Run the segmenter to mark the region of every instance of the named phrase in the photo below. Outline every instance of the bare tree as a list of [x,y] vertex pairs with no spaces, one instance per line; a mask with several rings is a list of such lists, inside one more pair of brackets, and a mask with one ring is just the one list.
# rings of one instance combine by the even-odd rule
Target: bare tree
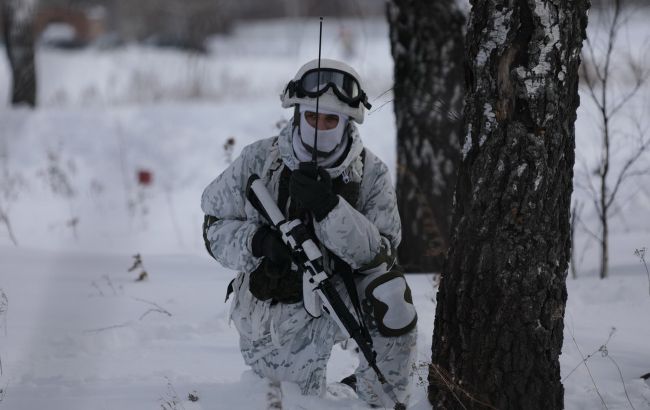
[[576,110],[578,106],[578,74],[582,44],[586,34],[588,0],[563,1],[547,0],[473,0],[466,41],[468,71],[465,115],[467,128],[455,196],[453,233],[438,292],[429,381],[429,399],[435,408],[454,409],[563,409],[563,388],[560,377],[559,357],[563,342],[563,320],[567,295],[566,284],[570,254],[570,210],[574,159]]
[[387,14],[390,25],[391,48],[394,61],[394,105],[397,127],[397,197],[402,223],[402,241],[406,245],[399,248],[399,261],[410,272],[440,271],[449,245],[449,227],[451,222],[453,193],[456,182],[457,168],[460,157],[460,140],[463,130],[462,112],[464,91],[463,83],[464,41],[465,17],[454,0],[392,0],[387,3]]
[[34,58],[34,46],[33,23],[36,6],[36,0],[2,0],[2,10],[5,46],[12,73],[13,82],[12,93],[12,104],[27,104],[33,107],[36,103],[36,76]]
[[[616,212],[617,203],[624,184],[632,178],[650,173],[649,169],[639,169],[640,161],[648,150],[650,139],[640,123],[640,118],[627,119],[636,125],[636,132],[630,135],[616,129],[613,122],[623,113],[628,105],[641,90],[648,78],[648,70],[636,59],[632,56],[625,57],[623,67],[628,69],[632,83],[621,95],[617,89],[627,87],[616,82],[616,75],[623,74],[621,68],[615,64],[618,37],[625,21],[623,12],[626,0],[613,0],[611,8],[600,11],[609,18],[605,27],[606,33],[604,42],[598,43],[597,39],[587,38],[581,73],[588,96],[597,108],[600,125],[600,155],[594,168],[588,166],[585,161],[580,161],[582,169],[575,184],[586,190],[592,199],[599,223],[599,229],[595,232],[584,223],[582,224],[588,234],[598,241],[600,248],[600,279],[608,277],[610,219]],[[614,152],[615,142],[623,140],[631,143],[634,149],[616,157]],[[600,49],[605,49],[602,56],[597,55]]]

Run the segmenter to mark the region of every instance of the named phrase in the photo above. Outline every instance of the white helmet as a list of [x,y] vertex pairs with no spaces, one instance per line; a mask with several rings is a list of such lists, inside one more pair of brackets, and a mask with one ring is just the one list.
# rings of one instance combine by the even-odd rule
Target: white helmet
[[293,80],[289,82],[281,95],[282,107],[287,108],[301,104],[316,105],[316,98],[318,98],[319,106],[326,110],[337,112],[348,116],[358,123],[362,123],[364,119],[364,107],[370,110],[371,106],[363,89],[359,75],[352,67],[340,61],[329,59],[321,59],[319,68],[319,60],[315,59],[303,65],[296,74]]

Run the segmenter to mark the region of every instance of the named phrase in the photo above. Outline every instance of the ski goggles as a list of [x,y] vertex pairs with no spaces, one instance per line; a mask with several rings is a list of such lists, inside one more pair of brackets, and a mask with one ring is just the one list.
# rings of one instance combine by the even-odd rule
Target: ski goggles
[[361,102],[369,110],[371,107],[367,100],[367,96],[360,86],[359,81],[347,72],[329,68],[308,70],[298,81],[290,81],[285,91],[289,91],[290,96],[296,95],[299,98],[309,97],[310,98],[318,98],[326,92],[331,89],[338,99],[352,107],[357,108]]

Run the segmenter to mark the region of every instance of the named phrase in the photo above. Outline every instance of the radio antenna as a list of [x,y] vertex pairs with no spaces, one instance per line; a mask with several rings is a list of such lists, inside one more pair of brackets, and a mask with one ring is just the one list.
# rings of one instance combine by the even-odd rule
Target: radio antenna
[[[317,96],[316,101],[316,124],[314,138],[314,145],[312,155],[312,161],[316,169],[318,165],[317,162],[317,156],[318,128],[320,120],[319,115],[319,96]],[[320,91],[319,86],[320,88],[321,60],[322,32],[323,22],[322,15],[320,18],[318,54],[318,60],[317,83],[317,90],[315,91]]]

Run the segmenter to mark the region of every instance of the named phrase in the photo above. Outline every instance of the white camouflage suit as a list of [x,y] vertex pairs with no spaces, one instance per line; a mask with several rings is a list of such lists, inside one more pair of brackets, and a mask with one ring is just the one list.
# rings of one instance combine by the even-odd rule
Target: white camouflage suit
[[[296,170],[299,162],[292,148],[291,123],[276,137],[260,140],[244,148],[240,156],[206,188],[202,196],[202,211],[217,218],[204,231],[206,243],[215,259],[228,268],[240,271],[233,283],[234,290],[230,316],[240,335],[240,348],[245,361],[258,375],[279,381],[291,381],[298,384],[305,395],[323,395],[326,388],[326,367],[333,345],[344,340],[344,336],[331,318],[325,314],[318,318],[311,317],[305,310],[302,303],[285,304],[259,300],[249,292],[249,277],[262,261],[252,254],[251,241],[257,229],[268,223],[245,198],[247,180],[253,172],[261,177],[272,196],[277,199],[281,165]],[[367,149],[363,161],[360,154],[364,148],[354,124],[349,123],[348,133],[351,140],[349,152],[341,164],[327,170],[333,179],[343,174],[344,180],[360,183],[357,205],[350,204],[341,197],[335,208],[320,222],[313,221],[315,234],[322,245],[360,272],[355,278],[360,298],[364,298],[364,289],[373,274],[363,274],[364,270],[376,266],[379,260],[394,259],[394,252],[401,239],[401,228],[395,194],[386,165]],[[415,319],[406,334],[388,337],[380,333],[373,318],[365,320],[374,342],[378,366],[394,389],[400,402],[407,403],[409,375],[415,350],[416,334]],[[374,372],[360,353],[360,364],[356,370],[358,396],[371,405],[393,407],[393,403],[384,392]],[[347,303],[352,304],[340,279],[337,286]]]

